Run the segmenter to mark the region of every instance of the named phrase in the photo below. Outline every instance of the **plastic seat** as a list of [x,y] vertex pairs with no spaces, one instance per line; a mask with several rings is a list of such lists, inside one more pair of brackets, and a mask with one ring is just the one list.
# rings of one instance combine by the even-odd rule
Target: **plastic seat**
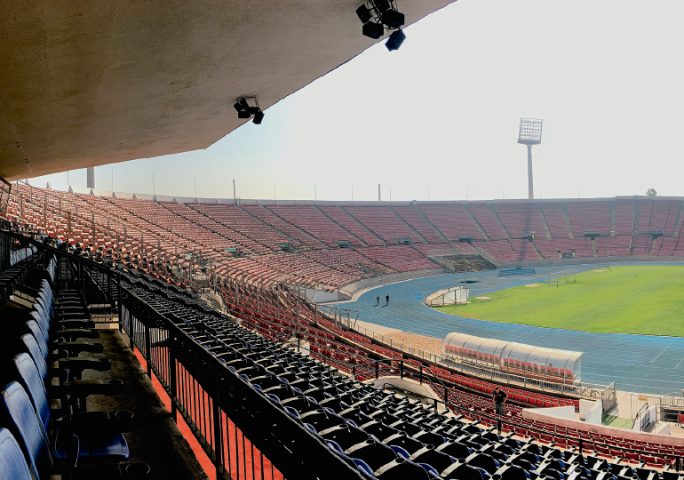
[[482,468],[462,463],[456,463],[441,472],[441,478],[448,480],[484,480],[490,477],[488,473]]
[[52,458],[49,448],[49,443],[46,431],[35,411],[27,394],[18,382],[12,382],[3,388],[0,398],[0,414],[21,447],[33,476],[40,479],[40,473],[49,471],[52,464]]
[[454,458],[461,459],[465,460],[472,452],[470,448],[463,444],[458,442],[448,442],[439,446],[436,450],[447,454]]
[[10,431],[4,428],[0,428],[0,480],[32,480],[31,472],[19,445]]
[[344,450],[367,439],[368,437],[363,431],[355,427],[353,427],[345,423],[345,424],[332,427],[319,432],[320,436],[327,440],[333,440],[339,444],[342,448]]
[[399,458],[382,467],[375,472],[376,476],[379,480],[430,480],[430,476],[426,470],[421,466],[403,458]]
[[428,464],[438,471],[442,471],[454,463],[455,459],[447,454],[436,450],[434,448],[424,447],[413,454],[409,459],[419,464],[423,463]]
[[371,468],[374,471],[397,458],[396,453],[390,448],[372,439],[368,439],[364,441],[352,446],[345,451],[346,455],[352,458],[362,458]]
[[373,475],[373,471],[369,465],[361,459],[357,458],[352,458],[352,460],[356,466],[359,471],[366,477],[372,479],[377,478]]
[[402,458],[407,459],[410,457],[409,453],[403,448],[399,446],[395,445],[389,445],[390,448],[394,451],[397,456]]
[[[46,427],[36,412],[45,410],[49,411],[46,398],[40,394],[45,392],[38,390],[33,394],[39,403],[34,406],[29,395],[18,382],[12,382],[3,389],[2,410],[12,430],[12,424],[19,441],[36,460],[34,464],[46,469],[44,458],[66,460],[105,458],[109,460],[126,460],[130,454],[127,442],[121,433],[112,431],[111,424],[95,421],[97,417],[87,418],[77,423],[67,422],[57,422],[53,428],[54,432],[51,443],[46,432]],[[21,359],[30,361],[29,357],[20,355]],[[25,363],[21,367],[27,367]]]
[[488,472],[490,474],[494,474],[499,467],[499,463],[490,455],[485,453],[475,453],[466,459],[466,463],[469,465],[481,468]]
[[501,480],[527,480],[530,476],[528,472],[524,469],[519,466],[513,465],[506,465],[497,471],[497,474],[501,475]]

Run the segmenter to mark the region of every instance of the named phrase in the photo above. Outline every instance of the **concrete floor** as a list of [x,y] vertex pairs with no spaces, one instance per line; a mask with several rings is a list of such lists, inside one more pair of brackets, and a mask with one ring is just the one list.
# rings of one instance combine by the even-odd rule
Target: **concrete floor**
[[[169,412],[165,410],[150,381],[119,332],[108,330],[100,333],[100,341],[104,344],[106,356],[113,360],[111,372],[85,371],[84,379],[98,379],[117,378],[123,380],[124,384],[120,395],[111,396],[95,395],[88,397],[88,410],[95,411],[131,410],[136,416],[123,432],[132,453],[129,462],[145,462],[151,467],[151,474],[144,479],[198,480],[207,478],[189,446],[179,431]],[[93,478],[86,467],[79,469],[84,478]],[[97,480],[105,480],[107,473],[97,469]]]

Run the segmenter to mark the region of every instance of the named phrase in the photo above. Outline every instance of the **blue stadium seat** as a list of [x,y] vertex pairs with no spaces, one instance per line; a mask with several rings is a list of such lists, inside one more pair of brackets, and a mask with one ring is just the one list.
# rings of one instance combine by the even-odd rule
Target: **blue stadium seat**
[[0,480],[32,480],[31,472],[22,452],[17,442],[9,430],[0,427]]
[[380,480],[404,480],[408,479],[417,480],[430,480],[430,474],[421,466],[403,458],[398,458],[375,471],[376,477]]
[[12,382],[4,387],[0,396],[0,414],[5,425],[9,427],[23,451],[34,478],[40,478],[40,472],[48,472],[52,465],[52,461],[47,434],[43,425],[36,413],[27,394],[18,382]]
[[390,448],[372,439],[368,439],[353,446],[344,451],[346,455],[352,458],[359,458],[364,460],[371,468],[374,471],[397,458],[396,453]]
[[359,471],[366,477],[370,479],[375,479],[377,478],[373,475],[373,471],[369,465],[361,459],[356,458],[352,458],[353,461]]

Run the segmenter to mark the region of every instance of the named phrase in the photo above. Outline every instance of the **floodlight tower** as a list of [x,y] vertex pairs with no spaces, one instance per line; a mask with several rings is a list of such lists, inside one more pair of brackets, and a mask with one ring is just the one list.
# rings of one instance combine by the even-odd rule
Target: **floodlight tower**
[[528,162],[528,199],[534,199],[533,179],[532,156],[532,146],[537,145],[541,143],[542,127],[543,119],[521,118],[520,123],[518,143],[523,144],[527,146]]

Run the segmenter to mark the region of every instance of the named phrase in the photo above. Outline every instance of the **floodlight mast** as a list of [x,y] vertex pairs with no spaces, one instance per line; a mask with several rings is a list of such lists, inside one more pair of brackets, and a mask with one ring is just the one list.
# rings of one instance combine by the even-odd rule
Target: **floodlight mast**
[[534,199],[533,175],[532,156],[532,146],[537,145],[541,143],[542,127],[543,119],[525,118],[521,118],[520,123],[518,143],[523,144],[527,146],[528,168],[528,199]]

